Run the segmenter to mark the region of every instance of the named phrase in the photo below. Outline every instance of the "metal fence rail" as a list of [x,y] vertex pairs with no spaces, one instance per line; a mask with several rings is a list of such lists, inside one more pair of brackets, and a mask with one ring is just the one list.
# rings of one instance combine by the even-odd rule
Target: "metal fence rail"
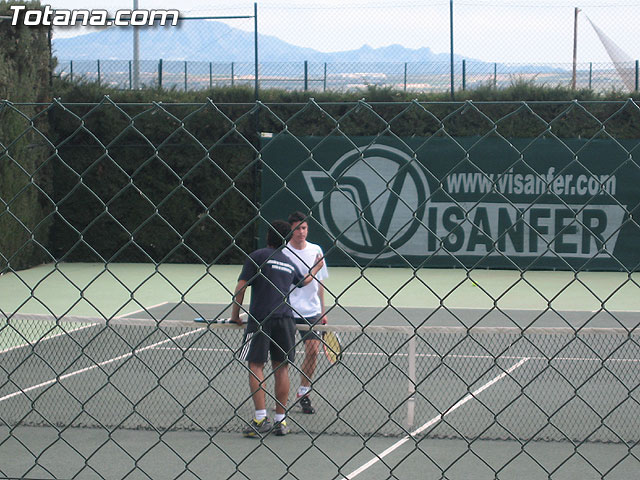
[[[449,63],[390,62],[386,63],[335,63],[302,61],[304,62],[265,62],[258,65],[260,88],[317,92],[330,91],[340,92],[357,90],[372,86],[415,92],[443,93],[451,90],[451,72]],[[140,61],[140,85],[147,88],[162,87],[186,91],[254,84],[255,68],[252,63],[154,60]],[[463,61],[454,64],[454,91],[472,90],[481,87],[506,88],[523,81],[531,85],[569,88],[572,84],[572,64],[510,64]],[[132,89],[133,62],[124,60],[59,60],[54,75],[73,81],[87,81],[118,89]],[[628,91],[628,85],[633,85],[638,92],[638,61],[616,66],[612,63],[577,64],[576,88],[592,90],[596,92]],[[624,80],[620,75],[620,70],[627,72]]]
[[[620,478],[638,471],[640,431],[638,304],[640,173],[637,121],[640,108],[634,101],[618,102],[377,103],[217,104],[116,103],[107,97],[101,103],[0,104],[1,132],[0,171],[15,180],[0,192],[0,224],[12,241],[1,244],[0,368],[0,478],[48,478],[211,477],[212,467],[224,478],[265,478],[247,465],[262,453],[277,464],[266,471],[285,478],[354,478],[371,466],[392,479],[410,467],[417,479],[429,468],[444,478],[460,478],[481,467],[486,478],[510,478],[512,466],[523,461],[531,477],[561,478],[573,462],[600,478]],[[264,233],[266,223],[295,209],[306,210],[330,266],[349,266],[357,279],[327,290],[333,324],[322,328],[342,334],[344,355],[335,365],[322,360],[313,381],[317,415],[300,415],[295,404],[287,408],[295,440],[282,452],[272,434],[248,446],[235,443],[252,410],[239,328],[193,322],[194,316],[220,317],[230,305],[233,287],[217,268],[222,262],[242,263]],[[515,280],[498,291],[476,277],[477,272],[501,268],[515,272]],[[537,270],[565,270],[564,283],[552,294],[528,275]],[[429,274],[433,266],[455,268],[464,278],[442,291]],[[375,266],[402,267],[408,279],[390,287],[372,275]],[[451,296],[469,294],[469,284],[487,301],[470,309],[451,306]],[[12,266],[35,248],[50,269],[20,270]],[[368,284],[367,305],[353,306],[344,297],[358,280]],[[87,277],[64,268],[67,260],[99,262],[98,272]],[[203,271],[191,279],[165,269],[174,262],[201,264]],[[118,271],[118,262],[150,263],[151,274],[127,276]],[[579,287],[582,293],[578,310],[558,307],[558,296]],[[444,461],[430,441],[462,446],[462,453]],[[174,460],[160,472],[146,461],[155,452]],[[518,293],[516,308],[503,308],[501,301],[522,286],[532,298]],[[320,454],[324,468],[297,470]],[[551,441],[557,463],[551,465],[542,444]],[[216,308],[189,301],[200,291]],[[394,464],[386,456],[399,447],[408,448]],[[595,288],[596,275],[606,275],[606,289]],[[626,292],[630,299],[622,310],[615,301]],[[403,306],[403,296],[416,300],[417,308]],[[500,439],[497,457],[487,452]],[[605,463],[595,449],[608,449]],[[290,368],[298,376],[301,357]],[[75,315],[76,308],[91,310],[91,314]],[[138,441],[146,431],[153,440]],[[273,373],[265,380],[271,391]],[[526,310],[528,300],[539,308]]]

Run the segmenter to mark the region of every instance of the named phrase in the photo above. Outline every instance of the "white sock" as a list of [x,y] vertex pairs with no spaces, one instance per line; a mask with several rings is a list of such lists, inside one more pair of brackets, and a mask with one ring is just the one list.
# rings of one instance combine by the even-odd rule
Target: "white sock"
[[285,419],[286,414],[282,414],[276,413],[274,416],[274,421],[276,422],[280,422]]
[[299,397],[306,395],[311,391],[311,387],[300,386],[298,389],[297,394]]
[[266,408],[262,410],[256,410],[255,413],[255,418],[258,422],[265,418],[266,418],[267,414]]

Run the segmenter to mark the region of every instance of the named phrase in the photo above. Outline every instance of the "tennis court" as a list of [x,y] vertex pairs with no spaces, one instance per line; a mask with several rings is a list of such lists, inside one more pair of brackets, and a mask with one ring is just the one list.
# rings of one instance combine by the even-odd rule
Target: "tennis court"
[[[49,314],[24,313],[25,307],[9,317],[2,331],[2,379],[0,391],[3,424],[0,455],[8,460],[0,470],[7,478],[124,478],[209,478],[212,467],[220,478],[253,478],[266,470],[279,478],[353,478],[549,478],[602,478],[632,478],[637,472],[640,434],[638,391],[638,312],[595,309],[466,308],[464,301],[419,307],[413,302],[390,302],[386,305],[356,306],[371,282],[345,289],[354,282],[337,272],[328,288],[340,293],[329,314],[330,328],[340,334],[344,350],[341,361],[332,366],[322,357],[314,381],[316,415],[302,415],[294,404],[290,406],[291,437],[244,440],[239,433],[253,412],[244,365],[236,359],[242,344],[241,327],[196,323],[192,319],[228,316],[228,303],[158,301],[150,294],[147,306],[108,317],[68,314],[56,319]],[[450,272],[431,271],[431,281],[447,290]],[[493,283],[478,279],[469,292],[502,288],[494,277]],[[125,296],[112,295],[110,311],[121,311]],[[564,299],[559,295],[557,302],[589,304],[588,297]],[[48,292],[58,298],[75,296],[77,289]],[[161,280],[180,285],[186,278],[164,274]],[[618,304],[633,307],[634,299],[617,294]],[[599,294],[623,290],[606,281]],[[231,282],[214,295],[223,301]],[[295,386],[301,351],[291,373]],[[77,284],[83,275],[64,273]],[[413,293],[401,288],[406,298],[416,297],[415,284]],[[385,292],[399,287],[379,282]],[[555,281],[550,274],[544,285]]]

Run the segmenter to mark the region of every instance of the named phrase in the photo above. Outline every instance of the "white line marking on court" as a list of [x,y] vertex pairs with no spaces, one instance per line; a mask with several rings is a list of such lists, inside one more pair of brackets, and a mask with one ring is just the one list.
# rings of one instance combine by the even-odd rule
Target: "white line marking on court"
[[[101,325],[101,323],[93,323],[77,328],[73,329],[57,334],[36,340],[32,343],[29,342],[8,348],[4,350],[0,350],[0,355],[6,353],[23,348],[32,346],[36,343],[42,342],[79,331],[96,326]],[[146,310],[142,308],[131,312],[114,317],[114,319],[120,319]],[[148,310],[162,306],[167,304],[167,301],[148,307],[145,309]],[[51,318],[56,318],[53,314]],[[64,318],[64,314],[63,316],[58,318]]]
[[169,303],[170,302],[165,301],[148,307],[143,307],[139,309],[132,312],[131,312],[114,317],[114,319],[119,319],[139,313],[154,309],[165,305]]
[[174,341],[200,331],[206,330],[204,328],[200,328],[164,340],[156,343],[113,358],[90,366],[55,378],[27,388],[23,389],[0,398],[0,402],[2,402],[9,399],[46,386],[56,383],[60,381],[92,370],[124,359],[132,356],[137,353],[152,349],[167,342]]
[[[160,351],[178,351],[183,353],[190,352],[220,353],[231,353],[235,354],[237,352],[235,350],[227,348],[218,348],[196,347],[190,347],[186,348],[176,347],[162,347],[154,349]],[[302,350],[296,350],[296,355],[301,355],[306,352]]]
[[525,357],[508,369],[476,390],[468,394],[445,412],[435,417],[388,448],[380,454],[345,477],[342,480],[351,480],[400,447],[412,437],[414,437],[433,425],[437,423],[472,399],[483,391],[490,387],[521,366],[530,359]]
[[[491,313],[492,312],[509,312],[516,311],[550,313],[592,313],[600,310],[581,309],[541,306],[540,308],[530,307],[516,307],[508,306],[504,307],[498,306],[488,305],[484,308],[464,306],[435,305],[427,306],[411,306],[395,305],[391,306],[385,305],[374,306],[368,305],[335,304],[332,306],[327,306],[327,312],[329,312],[329,308],[333,308],[334,314],[352,308],[377,309],[381,311],[380,313],[385,310],[402,312],[404,310],[433,310],[433,313],[438,312],[446,312],[448,313],[458,311],[475,311]],[[607,310],[612,312],[631,313],[638,313],[638,310]]]
[[39,343],[62,336],[68,335],[75,332],[79,331],[96,326],[98,324],[90,324],[78,328],[72,329],[67,331],[43,338],[38,339],[32,343],[26,343],[8,348],[0,351],[0,354],[8,353],[9,352],[34,345],[35,344]]
[[595,312],[611,314],[622,313],[639,313],[639,310],[612,310],[601,308],[596,310],[592,310],[591,313],[597,313]]

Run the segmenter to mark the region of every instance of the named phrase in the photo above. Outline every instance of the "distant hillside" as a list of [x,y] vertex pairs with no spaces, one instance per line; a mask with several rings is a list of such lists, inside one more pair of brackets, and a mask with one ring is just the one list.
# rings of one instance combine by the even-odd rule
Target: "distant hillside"
[[[178,27],[140,28],[140,59],[145,60],[180,60],[218,62],[253,62],[254,54],[254,37],[252,32],[246,32],[229,26],[221,22],[202,20],[183,20]],[[328,53],[292,45],[273,36],[259,35],[259,50],[260,62],[294,62],[307,60],[313,62],[449,62],[449,53],[435,54],[429,48],[411,49],[398,45],[376,48],[365,45],[356,50]],[[132,58],[132,30],[128,28],[111,28],[70,38],[54,38],[53,45],[55,55],[61,60],[128,60]]]

